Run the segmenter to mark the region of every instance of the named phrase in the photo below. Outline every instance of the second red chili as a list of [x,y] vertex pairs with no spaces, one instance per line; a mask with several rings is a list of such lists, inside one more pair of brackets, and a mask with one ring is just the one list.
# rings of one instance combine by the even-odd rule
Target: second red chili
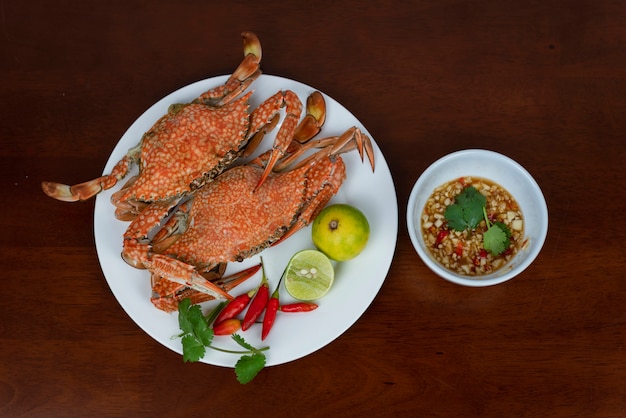
[[279,293],[280,281],[267,304],[263,321],[261,339],[264,340],[269,333],[274,323],[277,313],[279,306]]
[[256,294],[250,303],[248,310],[245,314],[241,329],[244,331],[251,327],[266,307],[270,296],[269,293],[269,285],[265,273],[265,272],[261,258],[262,272],[262,281]]

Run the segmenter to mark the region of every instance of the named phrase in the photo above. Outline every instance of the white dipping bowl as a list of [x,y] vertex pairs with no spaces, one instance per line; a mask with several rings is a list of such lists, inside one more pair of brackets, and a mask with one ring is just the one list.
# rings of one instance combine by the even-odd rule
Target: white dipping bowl
[[[513,160],[501,154],[492,151],[477,149],[471,149],[452,153],[443,157],[432,164],[424,171],[415,184],[408,200],[407,215],[408,232],[413,245],[423,261],[434,273],[451,282],[467,286],[480,287],[498,284],[509,280],[521,273],[535,260],[545,241],[548,228],[548,213],[546,203],[540,188],[534,179],[523,167]],[[447,182],[466,176],[485,178],[502,186],[511,194],[520,206],[524,222],[524,238],[528,242],[507,265],[488,275],[476,276],[463,275],[453,272],[434,260],[424,241],[421,229],[421,216],[426,202],[433,192],[435,188]]]

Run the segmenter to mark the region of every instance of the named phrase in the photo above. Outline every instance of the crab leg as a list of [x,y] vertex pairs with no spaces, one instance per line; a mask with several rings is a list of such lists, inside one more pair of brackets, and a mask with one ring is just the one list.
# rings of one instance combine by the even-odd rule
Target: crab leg
[[375,170],[374,152],[372,144],[370,139],[367,135],[363,134],[361,130],[355,127],[352,127],[344,133],[333,147],[331,151],[332,155],[348,152],[356,148],[363,162],[365,155],[368,159],[373,171]]
[[[242,157],[249,157],[254,151],[260,143],[267,132],[271,131],[276,125],[279,119],[278,111],[284,105],[286,101],[283,97],[288,95],[293,104],[295,99],[290,92],[280,92],[271,97],[256,110],[251,114],[251,127],[249,135],[250,138]],[[307,99],[306,109],[307,113],[297,126],[293,134],[293,140],[289,140],[285,133],[281,134],[280,142],[291,141],[284,153],[290,154],[299,148],[304,143],[308,141],[316,135],[320,130],[325,121],[325,116],[326,110],[324,98],[319,91],[314,91]]]
[[[291,165],[302,157],[305,152],[314,148],[324,149],[334,144],[339,138],[338,136],[331,136],[333,137],[320,138],[312,140],[303,144],[297,144],[295,147],[293,141],[289,148],[293,148],[292,152],[287,155],[274,165],[274,171],[280,172],[290,168]],[[302,163],[297,165],[302,167]]]
[[[274,96],[274,100],[280,100],[279,94],[282,94],[282,98],[281,107],[286,105],[286,116],[276,136],[270,157],[266,164],[265,169],[255,189],[261,186],[280,159],[287,153],[291,153],[300,146],[299,143],[304,143],[308,141],[319,132],[325,121],[326,108],[324,99],[321,93],[316,91],[307,98],[307,113],[303,120],[299,122],[302,109],[302,104],[296,94],[288,90],[287,91],[278,93]],[[260,108],[259,112],[262,116],[267,109]],[[279,110],[274,106],[274,111]]]
[[249,135],[253,136],[267,125],[272,125],[276,122],[275,117],[281,108],[285,107],[286,114],[281,126],[276,135],[272,149],[272,153],[265,170],[258,183],[257,188],[262,184],[274,165],[285,153],[292,140],[295,131],[299,121],[302,110],[302,104],[297,95],[289,90],[278,92],[261,104],[251,115],[251,123]]
[[[302,145],[295,151],[283,159],[275,165],[275,170],[280,171],[287,169],[285,168],[295,169],[309,163],[312,160],[319,159],[325,156],[332,155],[337,155],[357,149],[360,155],[362,161],[366,155],[373,171],[375,168],[374,153],[372,144],[370,138],[364,134],[357,127],[352,127],[339,136],[328,137],[314,140]],[[294,167],[288,167],[292,164],[307,151],[313,148],[322,148],[322,150],[297,163]]]
[[222,277],[212,282],[219,286],[225,290],[228,291],[232,289],[245,281],[250,278],[255,274],[261,269],[261,264],[258,264],[228,276]]
[[139,150],[138,148],[133,148],[116,164],[110,174],[82,183],[70,186],[69,185],[53,182],[43,181],[41,185],[45,194],[55,199],[68,202],[83,201],[89,199],[102,191],[110,188],[127,175],[130,165],[134,162]]

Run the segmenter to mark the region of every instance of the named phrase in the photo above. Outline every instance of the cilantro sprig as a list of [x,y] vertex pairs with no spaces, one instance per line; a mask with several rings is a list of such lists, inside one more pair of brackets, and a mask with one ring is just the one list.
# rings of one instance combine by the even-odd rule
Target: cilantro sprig
[[483,247],[493,255],[496,256],[502,253],[509,247],[510,243],[511,232],[507,225],[501,222],[490,223],[485,207],[483,210],[484,217],[488,230],[483,235]]
[[464,188],[460,194],[455,197],[455,202],[447,207],[444,212],[444,217],[446,220],[448,228],[459,231],[463,231],[468,230],[468,234],[477,227],[484,218],[488,230],[483,234],[483,247],[493,255],[498,256],[508,248],[510,244],[511,232],[508,226],[501,222],[491,223],[488,218],[486,210],[486,197],[471,185]]
[[472,186],[467,186],[455,199],[455,203],[448,206],[444,212],[444,216],[447,222],[448,227],[458,231],[471,230],[475,229],[483,218],[483,210],[486,206],[486,197],[480,193],[477,189]]
[[230,337],[244,349],[239,351],[220,348],[212,345],[214,334],[210,325],[224,305],[220,304],[206,316],[202,312],[199,305],[192,305],[190,298],[185,298],[178,304],[178,322],[182,333],[177,336],[181,338],[183,350],[183,362],[198,362],[206,353],[206,348],[233,354],[242,354],[235,366],[235,372],[238,380],[242,385],[250,382],[262,370],[266,363],[266,358],[264,352],[270,347],[256,348],[249,344],[240,335],[234,334]]

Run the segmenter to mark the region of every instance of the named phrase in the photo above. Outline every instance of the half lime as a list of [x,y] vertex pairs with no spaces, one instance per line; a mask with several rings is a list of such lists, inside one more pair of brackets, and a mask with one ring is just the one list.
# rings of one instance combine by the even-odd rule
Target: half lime
[[293,255],[286,268],[284,277],[286,291],[293,297],[298,300],[307,301],[318,299],[325,295],[330,289],[334,280],[334,269],[332,264],[328,257],[322,252],[315,250],[302,250]]

